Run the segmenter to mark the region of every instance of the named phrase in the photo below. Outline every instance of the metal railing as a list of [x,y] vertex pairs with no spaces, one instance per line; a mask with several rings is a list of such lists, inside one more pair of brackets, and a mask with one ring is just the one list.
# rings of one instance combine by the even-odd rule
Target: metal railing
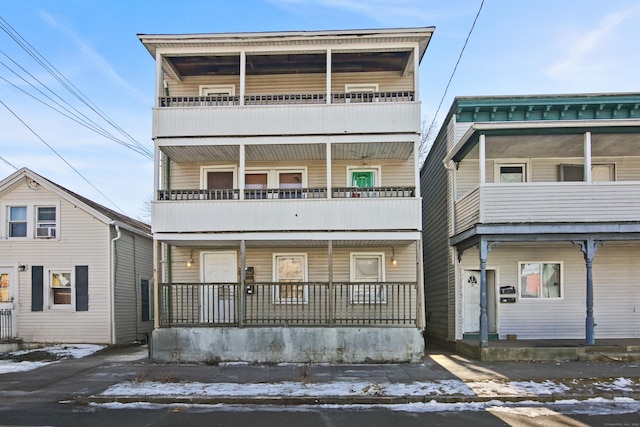
[[[368,188],[348,187],[332,187],[332,198],[398,198],[415,196],[415,187],[410,186],[394,187],[372,187]],[[327,188],[293,188],[291,189],[244,189],[244,198],[247,200],[278,199],[327,199]],[[184,189],[180,190],[158,190],[158,201],[208,200],[239,200],[240,189],[233,189],[203,190],[198,189]]]
[[274,326],[415,326],[417,321],[417,284],[412,282],[358,283],[343,282],[337,283],[315,282],[279,283],[247,283],[244,287],[237,283],[159,283],[159,318],[161,327]]
[[10,340],[14,338],[13,335],[12,314],[12,310],[8,309],[0,309],[0,342]]
[[[415,100],[415,93],[411,91],[395,91],[391,92],[365,92],[331,93],[331,102],[335,104],[377,102],[409,102]],[[323,93],[313,94],[278,94],[244,95],[244,105],[284,105],[307,104],[326,104],[327,95]],[[228,106],[240,106],[240,96],[164,96],[159,98],[159,107],[205,107]]]
[[366,188],[352,187],[336,187],[332,188],[332,198],[391,198],[414,197],[415,193],[415,187],[411,186],[401,187],[370,187]]

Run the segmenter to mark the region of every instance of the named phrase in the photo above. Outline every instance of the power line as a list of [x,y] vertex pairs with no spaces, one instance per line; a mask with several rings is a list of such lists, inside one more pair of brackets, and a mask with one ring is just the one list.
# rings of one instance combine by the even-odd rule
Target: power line
[[61,155],[50,145],[42,138],[24,121],[10,108],[0,99],[0,103],[26,127],[30,131],[44,144],[77,174],[101,195],[121,212],[124,212],[117,204],[108,197],[93,184],[73,166]]
[[[484,0],[482,0],[478,10],[471,27],[468,33],[453,70],[446,86],[443,94],[435,114],[434,114],[432,122],[428,130],[432,129],[437,118],[439,112],[446,96],[448,90],[456,71],[471,35],[475,26],[479,16],[483,8]],[[419,147],[419,154],[421,159],[425,155],[424,151],[426,151],[427,142],[425,138],[422,143],[424,144]]]
[[[0,28],[12,39],[36,62],[41,66],[77,99],[104,120],[128,139],[132,143],[127,143],[115,137],[91,120],[85,115],[81,113],[49,88],[30,74],[30,76],[53,94],[72,108],[96,126],[100,131],[93,130],[104,136],[111,135],[110,139],[143,155],[149,159],[153,159],[153,153],[136,140],[108,116],[70,81],[49,61],[10,25],[4,18],[0,17]],[[18,65],[22,69],[26,72],[26,70]]]
[[16,170],[18,170],[18,168],[7,160],[5,159],[1,156],[0,155],[0,160],[1,160],[8,165],[12,167]]

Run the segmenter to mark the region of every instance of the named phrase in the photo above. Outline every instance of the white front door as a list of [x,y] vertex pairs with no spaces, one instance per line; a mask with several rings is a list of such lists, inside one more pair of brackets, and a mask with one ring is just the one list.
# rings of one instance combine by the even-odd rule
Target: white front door
[[200,321],[207,323],[236,323],[236,297],[235,297],[237,282],[237,255],[235,251],[219,251],[217,252],[209,252],[203,253],[202,268],[203,283],[205,284],[200,296]]
[[0,340],[15,338],[17,330],[17,326],[15,308],[15,297],[17,294],[15,275],[15,269],[11,268],[0,268]]
[[[463,275],[463,305],[464,309],[463,316],[463,322],[464,326],[463,333],[468,334],[476,334],[480,332],[480,287],[481,275],[480,271],[474,270],[466,270]],[[488,330],[489,334],[497,332],[495,280],[495,270],[487,270],[487,312]]]

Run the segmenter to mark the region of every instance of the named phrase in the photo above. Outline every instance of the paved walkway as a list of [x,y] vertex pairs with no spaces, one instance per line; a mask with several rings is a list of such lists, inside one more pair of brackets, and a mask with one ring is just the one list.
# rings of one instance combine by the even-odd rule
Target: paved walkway
[[443,403],[501,401],[552,401],[572,399],[583,400],[596,397],[640,399],[640,371],[638,362],[592,362],[570,361],[544,362],[480,362],[436,349],[429,351],[423,362],[418,364],[341,365],[317,364],[288,364],[266,365],[232,364],[205,365],[185,364],[155,364],[148,361],[146,346],[134,346],[108,349],[81,359],[69,359],[27,372],[0,375],[0,393],[32,393],[49,391],[54,399],[67,398],[81,404],[115,402],[265,404],[390,404],[434,401]]

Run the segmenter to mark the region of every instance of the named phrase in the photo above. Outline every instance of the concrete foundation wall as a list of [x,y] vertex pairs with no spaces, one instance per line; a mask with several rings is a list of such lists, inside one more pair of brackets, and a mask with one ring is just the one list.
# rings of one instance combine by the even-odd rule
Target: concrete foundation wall
[[209,363],[220,361],[243,361],[261,363],[300,362],[366,363],[389,362],[420,362],[424,354],[424,341],[420,330],[415,328],[168,328],[153,330],[150,342],[150,356],[153,361],[162,363],[173,362]]

